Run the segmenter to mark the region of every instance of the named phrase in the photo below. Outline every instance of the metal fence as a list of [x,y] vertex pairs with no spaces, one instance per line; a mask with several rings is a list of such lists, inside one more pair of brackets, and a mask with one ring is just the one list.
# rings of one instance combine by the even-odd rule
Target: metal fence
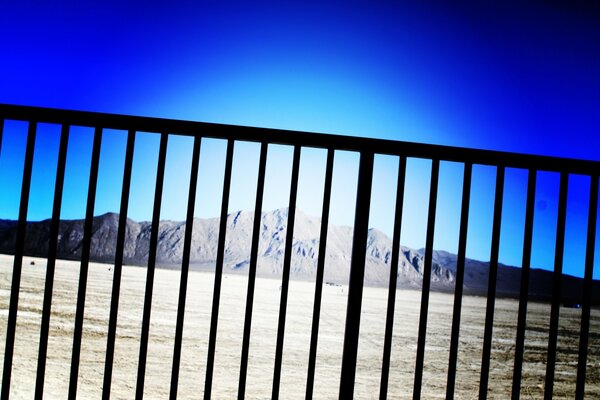
[[[558,221],[544,396],[552,398],[560,302],[569,174],[579,174],[591,177],[576,397],[583,398],[586,373],[600,168],[598,162],[312,133],[8,105],[0,105],[0,144],[5,119],[29,121],[9,307],[1,398],[9,399],[21,275],[37,123],[49,123],[62,125],[47,263],[35,396],[41,399],[43,394],[60,214],[70,126],[92,127],[95,129],[88,192],[68,398],[76,398],[88,269],[103,128],[128,131],[105,364],[104,365],[103,398],[108,398],[110,394],[135,134],[140,131],[160,134],[159,156],[155,191],[136,390],[136,399],[143,395],[159,224],[168,133],[194,137],[186,226],[192,227],[202,137],[221,138],[227,143],[204,397],[211,397],[234,141],[248,141],[261,143],[244,327],[241,353],[238,398],[245,398],[247,369],[267,150],[270,143],[294,146],[287,237],[293,237],[301,147],[314,147],[328,150],[315,292],[306,397],[312,399],[328,227],[334,154],[341,149],[360,153],[359,172],[339,398],[353,398],[361,311],[374,158],[376,154],[400,156],[388,300],[379,398],[387,398],[407,157],[430,159],[432,163],[413,397],[421,398],[440,160],[464,164],[458,256],[455,286],[446,398],[454,396],[473,166],[481,164],[497,168],[484,340],[481,363],[479,398],[487,398],[498,265],[505,168],[520,168],[528,171],[523,261],[514,359],[512,398],[519,398],[523,361],[537,171],[560,172]],[[185,229],[182,269],[171,375],[171,398],[177,397],[192,229]],[[292,240],[286,240],[275,358],[272,398],[278,398],[281,375]]]

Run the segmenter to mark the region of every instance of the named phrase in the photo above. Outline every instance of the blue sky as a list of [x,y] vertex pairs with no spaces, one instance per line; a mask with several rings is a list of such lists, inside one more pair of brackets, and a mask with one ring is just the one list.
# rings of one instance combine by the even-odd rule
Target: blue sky
[[[342,134],[597,160],[600,122],[600,26],[597,11],[580,6],[535,2],[526,5],[425,2],[398,4],[380,2],[308,3],[269,3],[179,2],[167,6],[157,2],[45,3],[28,1],[5,4],[0,19],[0,102]],[[26,125],[7,121],[0,159],[0,218],[16,218]],[[544,268],[553,266],[558,184],[557,174],[540,173],[536,201],[533,264]],[[488,259],[495,169],[478,165],[474,170],[468,256]],[[510,169],[507,174],[500,260],[520,265],[527,173]],[[456,252],[463,166],[442,162],[435,248]],[[150,219],[158,146],[157,136],[140,132],[136,138],[130,214],[135,219]],[[403,243],[416,248],[424,245],[430,162],[409,159]],[[184,219],[191,154],[190,140],[170,135],[162,218]],[[76,127],[70,139],[63,218],[83,217],[88,173],[80,166],[89,164],[92,130]],[[104,132],[96,213],[118,210],[125,140],[122,132]],[[568,273],[582,274],[589,179],[573,176],[570,181],[567,228]],[[205,139],[202,144],[197,216],[217,216],[226,143]],[[390,234],[398,160],[392,157],[376,157],[371,224]],[[335,163],[332,221],[348,225],[352,223],[358,155],[338,152]],[[231,210],[253,209],[258,145],[237,143],[235,149]],[[325,152],[304,148],[302,155],[299,207],[312,216],[320,213]],[[269,149],[265,210],[287,205],[292,149],[279,147]],[[36,167],[29,218],[39,220],[50,216],[54,169]],[[35,165],[55,165],[59,130],[54,126],[40,126]]]

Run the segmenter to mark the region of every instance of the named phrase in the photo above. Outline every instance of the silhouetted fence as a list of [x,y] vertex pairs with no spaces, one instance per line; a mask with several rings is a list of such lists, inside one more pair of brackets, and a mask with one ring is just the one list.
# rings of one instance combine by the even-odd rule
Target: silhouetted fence
[[[162,196],[168,133],[194,137],[186,226],[192,227],[202,137],[227,139],[220,226],[207,359],[204,398],[211,397],[234,141],[248,141],[261,143],[238,393],[244,398],[268,145],[283,144],[294,148],[272,396],[278,398],[301,147],[315,147],[327,150],[323,204],[306,393],[312,399],[320,314],[334,155],[339,150],[360,152],[349,287],[339,396],[346,400],[354,394],[374,156],[380,154],[400,156],[382,369],[380,398],[387,398],[407,157],[430,159],[432,163],[413,397],[417,400],[421,395],[440,161],[452,161],[464,164],[458,255],[446,397],[454,396],[473,164],[489,165],[497,169],[479,398],[486,398],[492,340],[505,170],[508,167],[528,170],[523,257],[516,341],[512,398],[518,398],[521,386],[537,171],[560,172],[556,248],[546,369],[545,395],[551,398],[553,389],[562,277],[564,238],[569,174],[580,174],[591,178],[576,396],[584,398],[600,170],[599,162],[555,158],[403,142],[130,116],[0,105],[0,144],[5,119],[29,121],[5,348],[1,398],[9,399],[22,264],[37,123],[49,123],[62,125],[51,226],[40,338],[35,398],[43,398],[45,371],[62,194],[70,126],[82,126],[95,128],[91,161],[68,397],[74,398],[77,390],[89,258],[103,128],[128,131],[105,365],[103,394],[106,399],[110,395],[134,144],[136,131],[160,134],[158,165],[140,346],[136,399],[143,395],[159,222]],[[185,230],[170,396],[177,396],[192,229]]]

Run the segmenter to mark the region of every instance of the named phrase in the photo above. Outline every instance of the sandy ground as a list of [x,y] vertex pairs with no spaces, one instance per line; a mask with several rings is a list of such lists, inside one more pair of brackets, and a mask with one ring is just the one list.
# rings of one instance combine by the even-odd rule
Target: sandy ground
[[[25,258],[21,286],[11,389],[11,399],[33,399],[45,272],[45,260]],[[77,398],[94,399],[101,396],[111,289],[113,272],[109,265],[90,264]],[[146,374],[145,399],[165,399],[169,393],[180,271],[158,269],[156,273]],[[78,262],[58,261],[54,288],[45,391],[45,399],[65,399],[67,394],[79,270]],[[189,282],[178,398],[200,398],[203,392],[214,275],[210,273],[191,272]],[[123,272],[111,397],[117,399],[132,399],[135,391],[146,269],[137,267],[124,267]],[[214,398],[235,398],[237,393],[247,281],[247,276],[224,275],[213,387]],[[256,288],[248,371],[247,398],[257,399],[270,398],[271,392],[280,290],[279,280],[258,278]],[[304,398],[314,290],[314,282],[291,281],[290,288],[281,382],[281,398]],[[337,398],[339,382],[347,288],[325,285],[324,289],[315,383],[315,398]],[[365,287],[357,368],[356,399],[378,398],[387,289]],[[397,298],[390,377],[389,398],[412,398],[412,390],[421,292],[398,290]],[[444,398],[449,350],[453,295],[431,293],[422,398]],[[485,309],[485,298],[464,296],[455,398],[477,398]],[[489,398],[508,399],[511,385],[517,310],[517,300],[498,299],[496,303],[490,381]],[[542,398],[550,308],[548,304],[529,303],[522,391],[522,398]],[[561,309],[554,398],[574,398],[580,309]],[[586,398],[600,398],[600,312],[593,310],[589,351]],[[12,270],[12,257],[0,255],[0,350],[3,360]]]

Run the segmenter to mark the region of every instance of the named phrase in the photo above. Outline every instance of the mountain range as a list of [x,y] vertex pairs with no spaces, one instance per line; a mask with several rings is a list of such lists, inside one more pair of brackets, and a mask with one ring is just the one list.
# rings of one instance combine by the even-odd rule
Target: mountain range
[[[288,208],[262,213],[258,256],[257,275],[267,277],[281,277],[287,228]],[[297,209],[292,246],[291,279],[315,279],[317,265],[320,229],[320,220]],[[249,267],[254,212],[239,211],[228,215],[224,267],[225,273],[244,273]],[[348,282],[353,231],[351,227],[329,225],[324,280],[332,284],[344,284]],[[387,286],[392,255],[392,240],[378,229],[368,229],[365,284],[372,286]],[[219,230],[219,218],[200,219],[195,217],[193,227],[190,267],[196,270],[214,270]],[[114,263],[119,214],[108,213],[94,218],[90,258],[93,262]],[[160,221],[157,254],[157,266],[176,269],[181,263],[186,222]],[[151,222],[136,222],[128,218],[124,251],[124,263],[143,266],[147,264],[151,229]],[[402,246],[398,266],[398,288],[421,288],[424,268],[424,249],[417,250]],[[84,220],[62,220],[59,225],[58,258],[79,259],[81,255],[84,226]],[[453,291],[456,278],[456,255],[443,251],[434,251],[431,280],[432,291]],[[488,292],[489,262],[466,259],[464,293],[484,296]],[[38,222],[28,222],[24,254],[31,256],[47,257],[50,219]],[[500,264],[498,269],[497,296],[518,297],[520,286],[520,268]],[[531,298],[547,301],[551,296],[553,272],[531,268],[529,292]],[[563,303],[581,304],[582,279],[564,275],[562,282]],[[0,220],[0,253],[13,254],[15,246],[16,221]],[[600,281],[594,281],[594,304],[600,304]]]

